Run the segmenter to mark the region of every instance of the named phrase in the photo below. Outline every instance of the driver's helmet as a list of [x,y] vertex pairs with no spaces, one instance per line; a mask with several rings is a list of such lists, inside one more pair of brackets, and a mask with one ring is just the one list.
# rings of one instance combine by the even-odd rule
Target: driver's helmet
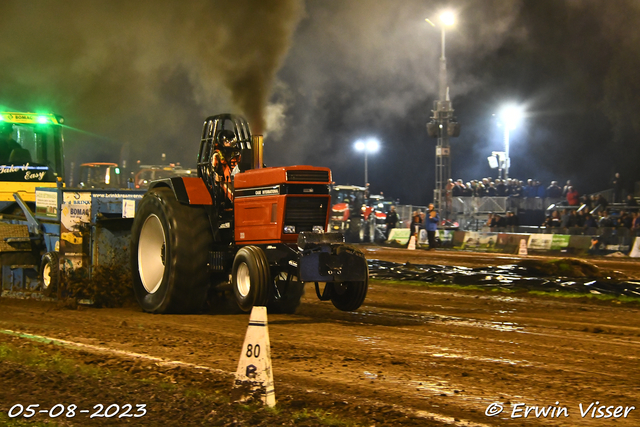
[[227,148],[235,148],[237,144],[237,139],[234,132],[230,130],[222,130],[218,132],[216,137],[216,141],[218,148],[222,149]]

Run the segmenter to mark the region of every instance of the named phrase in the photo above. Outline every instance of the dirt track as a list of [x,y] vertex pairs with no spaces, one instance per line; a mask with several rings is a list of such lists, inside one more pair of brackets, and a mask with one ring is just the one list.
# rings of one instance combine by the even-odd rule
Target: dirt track
[[[339,312],[329,303],[318,301],[310,284],[297,315],[269,315],[269,325],[277,397],[284,390],[302,400],[307,408],[329,400],[366,419],[370,410],[370,425],[478,424],[483,425],[640,425],[640,374],[637,368],[640,355],[640,307],[636,305],[534,297],[524,294],[466,291],[373,282],[363,308],[354,313]],[[55,308],[51,304],[2,299],[0,303],[0,329],[25,332],[113,349],[124,350],[234,372],[247,326],[247,315],[221,315],[157,316],[141,313],[137,308],[68,310]],[[504,264],[513,262],[501,255],[376,249],[368,251],[368,257],[400,262],[470,265]],[[627,407],[627,417],[593,418],[591,409],[584,418],[580,412],[596,401],[601,405]],[[518,403],[529,406],[567,408],[559,417],[536,418],[534,408],[524,420],[525,408]],[[637,263],[602,260],[601,265],[637,274]],[[484,415],[488,405],[499,402],[505,410],[495,418]],[[406,417],[384,415],[392,407],[403,412]],[[161,420],[147,418],[148,426]],[[153,410],[153,398],[147,404]]]

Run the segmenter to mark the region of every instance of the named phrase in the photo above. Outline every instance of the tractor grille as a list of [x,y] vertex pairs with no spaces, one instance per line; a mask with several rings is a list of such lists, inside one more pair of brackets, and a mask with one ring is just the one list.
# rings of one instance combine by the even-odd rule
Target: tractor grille
[[324,228],[326,219],[327,211],[329,205],[328,198],[322,197],[289,197],[286,202],[285,225],[292,225],[296,227],[296,234],[305,231],[312,231],[313,226],[320,226]]
[[293,171],[287,171],[287,181],[312,182],[329,182],[329,171],[323,170],[295,170]]

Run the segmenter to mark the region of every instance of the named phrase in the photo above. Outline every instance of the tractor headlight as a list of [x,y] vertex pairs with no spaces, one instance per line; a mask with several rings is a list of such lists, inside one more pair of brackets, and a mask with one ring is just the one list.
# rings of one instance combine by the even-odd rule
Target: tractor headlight
[[296,230],[295,231],[295,226],[291,225],[285,225],[284,228],[284,233],[287,234],[295,234]]
[[324,227],[322,226],[317,225],[312,227],[312,232],[315,233],[323,233],[324,231]]

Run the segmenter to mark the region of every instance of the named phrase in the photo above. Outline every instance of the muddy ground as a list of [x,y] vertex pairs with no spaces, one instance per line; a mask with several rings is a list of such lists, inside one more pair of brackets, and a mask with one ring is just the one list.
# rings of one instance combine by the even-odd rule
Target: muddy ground
[[[359,425],[640,425],[640,304],[614,301],[541,297],[522,292],[479,291],[374,281],[363,306],[355,313],[338,312],[330,303],[318,301],[310,284],[297,315],[268,315],[277,404],[275,411],[230,402],[229,394],[247,326],[249,315],[149,315],[134,307],[112,309],[66,308],[50,303],[0,298],[0,351],[33,359],[55,356],[61,366],[4,358],[0,364],[0,423],[8,422],[6,414],[14,404],[40,404],[45,410],[59,403],[93,411],[94,405],[128,404],[145,404],[146,414],[137,418],[91,418],[86,414],[52,419],[48,414],[38,414],[27,421],[52,422],[62,425],[324,425],[354,424]],[[512,264],[517,256],[369,248],[367,257],[399,262],[474,266]],[[619,270],[632,277],[640,277],[640,263],[603,259],[595,261],[601,267]],[[7,330],[91,345],[83,348],[59,346],[9,334]],[[495,417],[486,414],[503,408]]]

